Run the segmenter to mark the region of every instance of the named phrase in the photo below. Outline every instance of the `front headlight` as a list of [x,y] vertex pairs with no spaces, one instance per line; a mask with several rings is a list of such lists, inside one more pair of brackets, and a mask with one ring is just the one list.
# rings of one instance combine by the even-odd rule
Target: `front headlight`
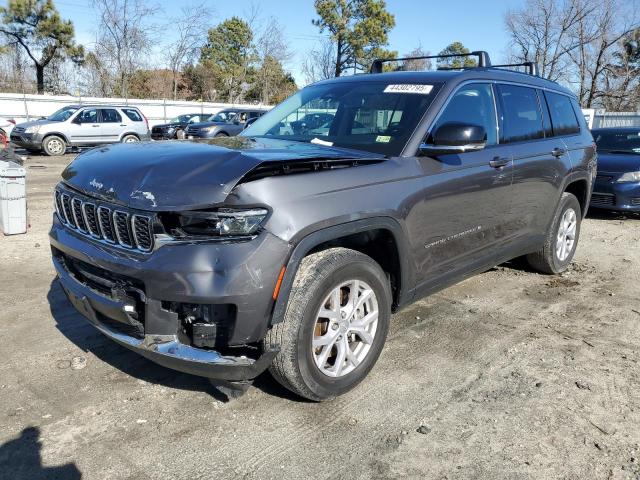
[[636,172],[628,172],[622,175],[617,181],[618,182],[640,182],[640,171]]
[[26,128],[25,133],[34,134],[38,132],[40,128],[40,125],[33,125]]
[[215,126],[209,126],[211,127],[206,127],[201,130],[208,132],[209,133],[214,131],[219,127]]
[[256,234],[262,222],[269,212],[265,209],[259,208],[246,210],[225,208],[211,211],[190,211],[164,215],[163,222],[168,233],[175,237],[219,237],[250,236]]

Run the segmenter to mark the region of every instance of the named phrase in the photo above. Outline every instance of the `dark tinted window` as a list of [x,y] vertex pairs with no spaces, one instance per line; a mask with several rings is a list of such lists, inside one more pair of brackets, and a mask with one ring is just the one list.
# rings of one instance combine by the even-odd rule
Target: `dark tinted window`
[[499,87],[502,109],[502,128],[503,136],[502,141],[506,143],[530,140],[544,137],[542,116],[539,107],[537,95],[535,89],[525,87],[510,85],[500,85]]
[[440,126],[446,123],[460,123],[480,126],[484,127],[487,133],[487,145],[492,145],[497,143],[497,127],[495,107],[492,87],[488,84],[469,84],[458,90],[452,97],[437,121],[436,126],[430,131],[433,133]]
[[546,99],[550,111],[554,135],[566,135],[579,133],[580,129],[579,124],[569,97],[551,92],[545,92]]
[[85,109],[80,113],[78,117],[81,122],[84,123],[97,123],[97,109]]
[[124,109],[124,107],[122,110],[130,120],[134,121],[139,122],[143,121],[143,119],[140,113],[140,112],[135,109],[128,108]]
[[603,130],[593,130],[592,133],[599,152],[640,154],[640,129],[636,130],[630,130],[605,129]]
[[101,109],[102,123],[119,123],[123,120],[122,119],[119,113],[114,109]]

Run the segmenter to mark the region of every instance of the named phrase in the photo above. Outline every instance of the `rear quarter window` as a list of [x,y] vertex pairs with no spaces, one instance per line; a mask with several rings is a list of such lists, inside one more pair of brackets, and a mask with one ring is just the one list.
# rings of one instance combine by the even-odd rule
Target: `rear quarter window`
[[122,109],[122,110],[129,119],[136,122],[142,122],[143,120],[142,116],[138,110],[134,109],[126,108],[128,109]]
[[546,100],[549,108],[554,135],[568,135],[575,134],[580,132],[580,127],[570,98],[564,95],[549,92],[545,92]]

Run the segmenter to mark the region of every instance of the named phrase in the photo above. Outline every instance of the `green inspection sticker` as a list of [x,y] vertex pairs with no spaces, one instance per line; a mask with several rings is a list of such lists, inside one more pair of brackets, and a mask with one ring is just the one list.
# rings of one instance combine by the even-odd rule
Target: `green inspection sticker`
[[381,143],[389,143],[391,140],[391,136],[384,136],[380,135],[376,137],[376,142]]

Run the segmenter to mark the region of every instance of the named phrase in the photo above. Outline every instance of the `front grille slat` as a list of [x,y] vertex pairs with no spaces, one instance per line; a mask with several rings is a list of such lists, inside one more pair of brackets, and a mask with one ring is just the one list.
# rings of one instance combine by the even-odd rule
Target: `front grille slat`
[[101,238],[102,237],[98,222],[96,207],[94,203],[84,202],[82,207],[88,231],[93,236],[97,238]]
[[63,211],[67,224],[68,224],[76,229],[76,224],[74,218],[71,205],[71,197],[67,194],[62,194],[62,201]]
[[125,212],[121,211],[115,211],[113,214],[113,222],[116,234],[118,241],[122,246],[129,247],[133,247],[133,243],[129,225],[129,214]]
[[71,202],[74,219],[78,229],[84,233],[88,232],[85,220],[83,215],[82,208],[82,202],[79,197],[74,197]]
[[55,210],[61,223],[88,237],[117,246],[147,252],[152,251],[154,245],[153,222],[152,217],[124,210],[115,209],[83,195],[73,193],[61,188],[57,188],[54,193]]
[[153,242],[153,234],[151,228],[150,218],[138,215],[132,215],[132,230],[135,241],[139,248],[146,251],[151,249]]

